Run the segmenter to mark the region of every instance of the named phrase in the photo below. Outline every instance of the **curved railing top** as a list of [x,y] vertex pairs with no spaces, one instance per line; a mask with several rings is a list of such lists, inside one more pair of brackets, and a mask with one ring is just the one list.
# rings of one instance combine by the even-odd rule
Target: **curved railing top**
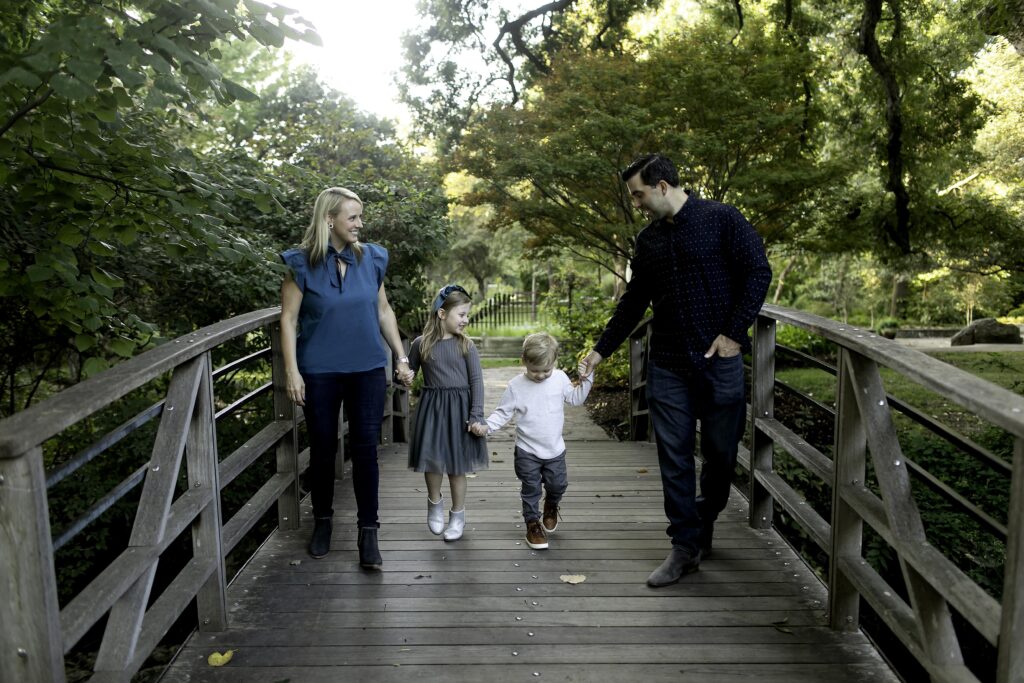
[[918,351],[900,345],[866,330],[808,313],[773,305],[765,304],[762,313],[776,320],[810,330],[818,335],[870,358],[880,364],[890,368],[974,412],[979,416],[1017,436],[1024,438],[1024,397],[990,383],[978,377]]
[[112,403],[138,387],[183,363],[239,335],[273,322],[280,317],[280,307],[276,306],[247,313],[200,329],[136,356],[65,390],[44,401],[0,421],[0,458],[16,458],[81,420]]

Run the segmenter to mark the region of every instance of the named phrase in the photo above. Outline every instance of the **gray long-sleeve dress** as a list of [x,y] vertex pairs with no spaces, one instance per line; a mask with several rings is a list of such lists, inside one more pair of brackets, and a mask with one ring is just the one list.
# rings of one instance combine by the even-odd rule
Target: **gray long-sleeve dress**
[[420,352],[422,336],[413,341],[409,354],[410,366],[414,372],[422,368],[425,383],[415,411],[409,449],[409,467],[418,472],[432,472],[460,475],[488,468],[488,456],[485,439],[468,433],[467,423],[484,422],[483,409],[484,388],[479,354],[473,344],[465,356],[460,351],[458,339],[454,337],[437,342],[431,350],[429,360],[423,361]]

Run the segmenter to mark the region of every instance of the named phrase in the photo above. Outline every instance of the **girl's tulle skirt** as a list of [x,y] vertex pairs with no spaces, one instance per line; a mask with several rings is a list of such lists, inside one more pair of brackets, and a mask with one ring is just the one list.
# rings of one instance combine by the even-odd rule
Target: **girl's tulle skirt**
[[488,465],[487,444],[485,438],[475,436],[467,430],[471,401],[469,387],[424,387],[420,395],[413,420],[409,451],[409,467],[418,472],[432,472],[460,475],[486,469]]

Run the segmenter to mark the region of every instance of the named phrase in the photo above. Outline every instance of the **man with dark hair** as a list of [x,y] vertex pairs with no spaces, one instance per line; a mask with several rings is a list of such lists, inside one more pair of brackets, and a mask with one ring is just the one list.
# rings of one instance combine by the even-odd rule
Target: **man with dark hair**
[[[652,222],[637,236],[629,283],[594,350],[580,363],[580,375],[588,375],[627,338],[651,304],[653,308],[653,324],[646,390],[649,412],[655,433],[672,549],[665,561],[648,577],[647,584],[656,587],[671,584],[698,568],[702,558],[710,555],[714,521],[727,503],[740,439],[745,425],[745,400],[742,352],[750,348],[747,330],[757,317],[772,276],[761,238],[735,207],[691,196],[680,187],[678,171],[671,161],[658,153],[637,158],[621,175],[630,192],[634,206]],[[701,421],[701,452],[704,458],[700,481],[701,496],[697,498],[694,455],[697,419]]]

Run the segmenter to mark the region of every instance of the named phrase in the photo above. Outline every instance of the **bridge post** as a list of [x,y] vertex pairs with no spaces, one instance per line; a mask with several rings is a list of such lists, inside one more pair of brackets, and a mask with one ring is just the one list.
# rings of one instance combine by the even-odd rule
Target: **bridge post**
[[774,399],[776,324],[775,319],[759,314],[754,326],[752,357],[751,402],[751,430],[749,500],[749,525],[756,529],[769,529],[772,523],[773,511],[773,500],[770,493],[759,481],[758,474],[772,472],[774,440],[758,427],[758,420],[774,418]]
[[848,487],[861,487],[865,485],[867,445],[863,422],[859,413],[848,361],[850,351],[840,346],[837,361],[837,378],[831,513],[831,544],[828,581],[830,624],[834,630],[855,631],[859,628],[859,593],[840,568],[840,559],[844,558],[852,562],[861,560],[863,520],[847,502],[842,492]]
[[186,466],[189,485],[197,489],[208,488],[211,493],[210,501],[192,522],[192,536],[193,554],[196,559],[214,565],[213,572],[196,594],[198,627],[201,632],[220,631],[227,629],[226,585],[227,581],[222,530],[221,495],[219,476],[219,461],[216,436],[216,421],[213,395],[212,360],[208,350],[202,357],[202,374],[186,442]]
[[42,449],[38,446],[16,458],[0,458],[0,557],[0,583],[4,595],[0,604],[0,681],[51,681],[62,683],[65,679],[62,640],[51,535],[48,516],[45,474],[42,463]]
[[1024,680],[1024,649],[1021,645],[1024,640],[1024,509],[1024,437],[1016,436],[1015,443],[1009,509],[1008,529],[1004,570],[1004,588],[1002,598],[1002,615],[998,646],[997,683],[1009,683]]
[[282,494],[278,500],[278,528],[283,529],[297,529],[299,525],[299,501],[298,426],[294,404],[288,397],[286,390],[284,358],[281,343],[281,322],[275,322],[270,327],[272,362],[273,400],[274,420],[291,422],[291,429],[279,442],[276,448],[276,469],[278,473],[290,473],[294,476],[292,483]]

